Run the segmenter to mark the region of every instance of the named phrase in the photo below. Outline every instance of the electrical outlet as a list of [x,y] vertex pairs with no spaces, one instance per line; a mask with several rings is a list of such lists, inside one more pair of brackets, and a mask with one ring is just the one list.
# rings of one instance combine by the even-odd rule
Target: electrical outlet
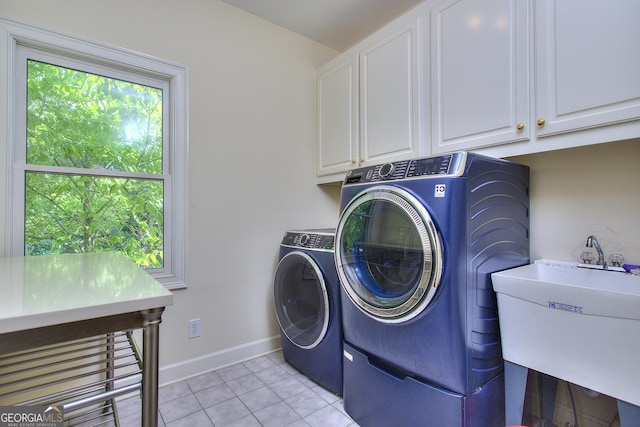
[[199,318],[197,319],[193,319],[188,321],[188,338],[190,339],[200,337],[201,333],[201,322]]

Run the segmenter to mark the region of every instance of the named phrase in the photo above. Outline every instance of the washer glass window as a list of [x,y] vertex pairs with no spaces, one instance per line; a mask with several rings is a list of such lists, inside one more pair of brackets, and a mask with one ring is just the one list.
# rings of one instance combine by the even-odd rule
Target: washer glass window
[[291,342],[300,347],[307,349],[315,347],[320,343],[326,334],[329,320],[329,305],[326,285],[321,271],[316,262],[307,254],[297,251],[289,253],[283,257],[277,267],[274,282],[274,300],[277,318],[283,332]]
[[343,287],[353,302],[366,313],[390,322],[405,321],[417,315],[432,299],[440,279],[442,261],[440,241],[430,216],[424,207],[408,192],[393,187],[381,186],[360,193],[345,209],[340,219],[336,240],[336,262]]

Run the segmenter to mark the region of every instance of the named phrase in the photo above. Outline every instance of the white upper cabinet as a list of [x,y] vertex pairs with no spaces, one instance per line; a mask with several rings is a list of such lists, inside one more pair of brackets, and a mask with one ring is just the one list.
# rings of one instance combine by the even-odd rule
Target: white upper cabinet
[[345,52],[318,71],[318,90],[317,183],[341,181],[347,169],[369,163],[378,163],[461,150],[472,150],[497,157],[520,155],[640,137],[640,0],[427,0]]
[[316,167],[317,175],[329,175],[343,172],[351,168],[356,161],[359,148],[357,119],[358,115],[358,69],[357,56],[352,55],[319,70],[317,76],[317,142]]
[[540,122],[536,135],[545,136],[640,119],[640,0],[538,0],[536,6],[536,120]]
[[431,115],[432,119],[431,140],[431,152],[438,153],[470,149],[529,139],[530,132],[529,81],[529,0],[449,0],[436,5],[431,11]]
[[368,163],[374,164],[416,157],[427,153],[426,132],[428,120],[426,101],[428,71],[425,59],[429,55],[423,27],[426,23],[425,4],[421,4],[379,30],[322,67],[317,72],[317,161],[316,170],[319,183],[342,181],[347,170]]
[[431,60],[431,115],[432,119],[431,150],[435,153],[469,149],[500,157],[538,152],[640,137],[640,1],[612,0],[445,0],[430,8]]
[[422,97],[420,93],[421,81],[420,71],[422,70],[421,51],[423,47],[420,38],[420,20],[416,18],[401,26],[396,31],[379,33],[368,39],[360,54],[360,152],[359,163],[378,163],[409,158],[420,153],[420,101]]

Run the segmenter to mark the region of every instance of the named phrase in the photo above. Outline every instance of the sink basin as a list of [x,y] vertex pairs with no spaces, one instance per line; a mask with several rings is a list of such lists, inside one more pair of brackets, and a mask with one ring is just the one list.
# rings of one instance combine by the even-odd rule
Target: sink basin
[[532,264],[492,274],[493,287],[497,294],[503,354],[505,360],[530,368],[640,406],[640,298],[640,276],[616,272],[579,268],[577,263],[557,261],[540,260]]
[[611,271],[593,270],[578,268],[578,264],[568,262],[539,260],[532,264],[492,274],[493,286],[496,292],[522,299],[548,307],[555,303],[555,308],[569,310],[586,315],[596,315],[640,320],[640,276]]

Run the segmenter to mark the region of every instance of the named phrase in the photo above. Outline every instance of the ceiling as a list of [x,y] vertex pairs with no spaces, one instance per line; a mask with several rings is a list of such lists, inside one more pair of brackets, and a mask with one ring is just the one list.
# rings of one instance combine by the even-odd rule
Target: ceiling
[[225,2],[332,48],[342,51],[351,46],[423,0],[222,0]]

